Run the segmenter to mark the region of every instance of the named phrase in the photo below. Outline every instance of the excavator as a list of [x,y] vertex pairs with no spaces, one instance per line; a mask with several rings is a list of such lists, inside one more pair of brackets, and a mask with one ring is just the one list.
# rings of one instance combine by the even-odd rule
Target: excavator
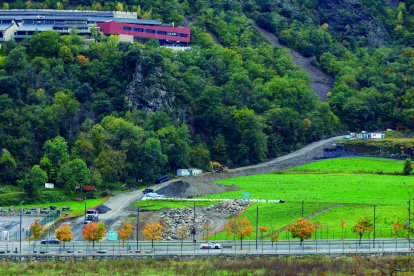
[[228,167],[220,164],[219,162],[214,161],[210,161],[210,171],[213,173],[219,173],[228,172]]

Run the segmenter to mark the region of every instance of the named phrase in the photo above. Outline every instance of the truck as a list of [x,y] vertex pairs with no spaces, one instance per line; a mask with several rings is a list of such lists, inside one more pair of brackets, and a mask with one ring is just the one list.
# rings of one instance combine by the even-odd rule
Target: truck
[[90,222],[97,222],[98,220],[98,210],[94,209],[88,209],[87,211],[86,209],[85,220],[85,224],[86,224]]

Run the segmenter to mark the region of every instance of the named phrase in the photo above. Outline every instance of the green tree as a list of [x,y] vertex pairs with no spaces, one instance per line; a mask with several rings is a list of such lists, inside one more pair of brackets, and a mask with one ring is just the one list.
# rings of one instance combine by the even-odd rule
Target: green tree
[[67,194],[74,194],[76,190],[82,189],[82,186],[90,184],[90,172],[85,162],[81,159],[76,158],[63,164],[60,169],[58,173],[57,182],[59,185],[59,187],[64,187]]
[[32,168],[22,181],[23,187],[26,194],[27,199],[25,199],[29,202],[34,202],[39,199],[39,192],[38,192],[40,187],[44,186],[44,183],[46,183],[48,179],[46,172],[41,169],[39,165],[36,165],[32,167]]
[[413,170],[413,168],[412,164],[411,159],[406,159],[404,165],[403,171],[403,175],[411,175]]
[[59,52],[59,56],[65,63],[69,63],[73,61],[74,60],[74,56],[73,56],[71,48],[65,45],[64,45],[60,47]]
[[14,178],[14,173],[17,167],[17,163],[16,161],[11,154],[7,149],[3,149],[1,154],[0,157],[0,182],[3,183],[10,183]]
[[50,161],[44,161],[48,164],[48,168],[50,166],[54,166],[49,169],[50,173],[54,174],[49,176],[52,180],[56,180],[56,175],[59,170],[61,166],[69,160],[68,147],[66,140],[62,136],[58,136],[50,140],[47,140],[44,145],[44,156]]
[[38,32],[33,35],[29,42],[29,47],[28,49],[31,56],[35,56],[39,55],[43,56],[47,58],[54,57],[58,56],[60,46],[59,39],[59,34],[54,31],[46,31],[44,32]]

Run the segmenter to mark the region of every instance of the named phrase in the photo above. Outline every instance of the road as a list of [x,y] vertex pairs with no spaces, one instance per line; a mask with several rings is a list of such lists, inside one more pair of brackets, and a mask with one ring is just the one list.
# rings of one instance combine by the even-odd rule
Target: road
[[[222,174],[217,174],[205,173],[198,176],[186,178],[186,182],[194,183],[201,182],[203,186],[207,183],[213,183],[219,179],[238,176],[268,173],[278,170],[290,168],[311,162],[318,158],[323,158],[323,149],[334,143],[343,136],[335,136],[327,139],[312,143],[299,150],[266,162],[250,166],[232,169],[228,173]],[[121,193],[109,199],[104,205],[111,209],[107,213],[99,215],[99,220],[104,221],[109,231],[113,231],[117,229],[122,222],[132,213],[127,210],[128,206],[142,199],[143,196],[142,189],[136,191]],[[77,242],[83,240],[82,232],[84,216],[78,218],[73,227],[74,238]],[[167,182],[151,186],[156,191],[170,184],[177,180],[171,180]]]
[[[30,254],[43,252],[47,251],[50,254],[67,254],[69,249],[70,254],[128,254],[132,253],[137,254],[165,255],[172,254],[198,255],[213,254],[234,254],[238,255],[247,254],[341,254],[368,253],[389,253],[412,252],[414,245],[414,241],[401,238],[396,239],[376,239],[375,241],[367,239],[363,239],[360,246],[358,239],[337,240],[311,240],[305,241],[303,247],[298,240],[286,240],[273,243],[266,241],[262,242],[259,240],[256,248],[256,240],[243,240],[243,247],[240,246],[240,241],[219,241],[222,249],[200,249],[200,242],[195,243],[188,241],[183,242],[182,248],[181,243],[176,241],[171,242],[167,241],[155,242],[153,248],[150,241],[130,241],[124,243],[114,242],[100,242],[95,244],[95,248],[89,243],[83,242],[65,243],[65,250],[62,245],[42,245],[38,242],[34,245],[27,242],[22,242],[22,254]],[[0,242],[0,254],[6,254],[7,250],[11,252],[20,247],[18,242]]]

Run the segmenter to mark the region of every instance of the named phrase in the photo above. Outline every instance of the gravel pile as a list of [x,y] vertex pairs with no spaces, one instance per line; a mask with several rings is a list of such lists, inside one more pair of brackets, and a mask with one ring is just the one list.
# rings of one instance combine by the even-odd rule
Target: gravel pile
[[[175,233],[180,226],[188,227],[190,234],[190,229],[192,228],[194,215],[193,209],[189,208],[184,208],[180,209],[172,209],[165,211],[160,214],[160,218],[164,221],[167,227],[163,232],[163,239],[170,240],[178,239]],[[197,213],[196,210],[196,216],[195,220],[196,232],[199,233],[202,231],[201,228],[203,224],[208,222],[207,218],[203,215]]]
[[213,205],[206,208],[206,211],[228,214],[229,215],[235,215],[239,213],[249,206],[251,202],[235,199],[237,200],[234,200],[224,201],[218,204]]

